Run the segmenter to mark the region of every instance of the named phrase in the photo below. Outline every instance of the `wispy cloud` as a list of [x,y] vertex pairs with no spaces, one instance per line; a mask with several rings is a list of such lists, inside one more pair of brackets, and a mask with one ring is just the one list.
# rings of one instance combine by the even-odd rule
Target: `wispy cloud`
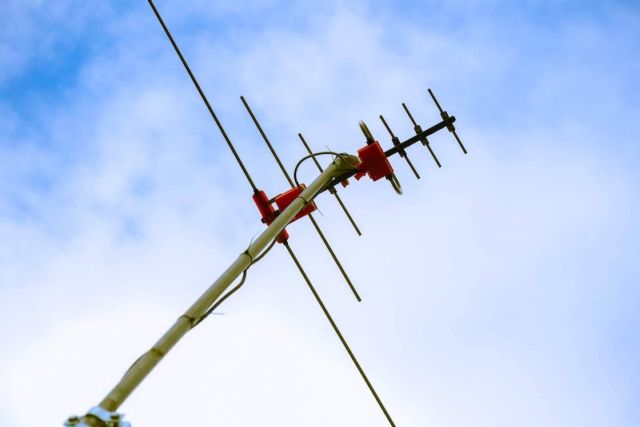
[[[464,158],[448,134],[433,139],[445,167],[437,171],[425,150],[411,153],[424,178],[415,183],[402,163],[394,163],[407,193],[399,200],[385,184],[363,182],[348,188],[344,197],[366,234],[357,240],[329,198],[321,200],[321,222],[366,300],[356,306],[315,236],[302,224],[292,225],[292,242],[400,425],[636,425],[639,416],[634,401],[640,381],[633,367],[637,354],[639,247],[637,149],[631,129],[639,111],[635,91],[639,13],[633,5],[607,3],[587,7],[468,2],[426,3],[311,2],[300,5],[275,2],[158,3],[251,171],[270,194],[282,190],[285,184],[236,98],[245,93],[288,166],[303,154],[295,133],[302,130],[314,147],[353,151],[363,143],[355,122],[362,117],[387,144],[376,115],[383,113],[401,137],[413,132],[398,103],[406,101],[425,125],[439,118],[423,92],[431,86],[457,119],[470,154]],[[7,344],[0,353],[1,423],[8,427],[61,422],[68,414],[94,405],[129,365],[261,229],[243,179],[145,4],[129,7],[11,2],[0,50],[11,51],[0,63],[0,308],[4,314],[0,335]],[[225,303],[223,312],[183,341],[123,408],[135,425],[202,422],[202,409],[220,425],[384,425],[384,420],[284,254],[276,251],[250,271],[246,289]],[[71,78],[54,72],[41,82],[47,63],[74,69]]]

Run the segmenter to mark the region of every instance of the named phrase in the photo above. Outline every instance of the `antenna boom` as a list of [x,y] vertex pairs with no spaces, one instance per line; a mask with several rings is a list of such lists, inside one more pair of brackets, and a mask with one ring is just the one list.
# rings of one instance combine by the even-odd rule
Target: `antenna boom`
[[141,356],[124,375],[120,381],[99,404],[96,408],[83,418],[81,422],[88,422],[77,426],[92,425],[92,418],[97,418],[97,413],[107,413],[115,415],[118,408],[162,359],[184,335],[192,329],[193,325],[234,281],[239,276],[250,266],[252,262],[280,233],[290,222],[320,191],[330,180],[348,170],[352,170],[359,161],[356,157],[348,155],[340,155],[274,220],[272,224],[257,237],[252,243],[202,295],[192,305],[157,342],[152,348]]

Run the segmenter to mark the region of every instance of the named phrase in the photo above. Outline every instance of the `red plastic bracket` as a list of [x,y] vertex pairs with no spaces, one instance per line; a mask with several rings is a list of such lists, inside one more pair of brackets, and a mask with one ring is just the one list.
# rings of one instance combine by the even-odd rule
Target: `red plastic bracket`
[[373,141],[373,142],[365,146],[358,150],[358,155],[361,162],[358,166],[360,170],[354,177],[359,180],[366,174],[374,181],[376,181],[393,173],[393,169],[378,141]]
[[253,194],[252,198],[258,209],[260,213],[261,217],[261,221],[267,225],[271,224],[277,215],[274,208],[270,205],[269,199],[264,191],[258,190]]
[[[264,191],[258,190],[253,194],[252,198],[258,209],[260,213],[262,222],[267,225],[270,225],[277,216],[277,213],[271,204],[268,197]],[[282,230],[282,231],[277,238],[278,243],[283,243],[288,240],[289,236],[286,230]]]
[[[305,183],[300,185],[280,194],[275,197],[275,202],[281,212],[285,210],[302,192],[306,187]],[[309,214],[317,209],[316,203],[312,201],[307,205],[292,219],[291,223]]]
[[[253,194],[252,198],[260,213],[261,217],[261,221],[267,225],[271,224],[279,214],[287,208],[302,192],[307,187],[303,184],[278,195],[271,201],[263,190],[258,190]],[[309,214],[317,209],[316,203],[312,201],[299,212],[291,221],[291,223]],[[280,243],[287,241],[289,236],[286,230],[282,230],[276,241]],[[272,204],[274,201],[279,210],[276,210]]]

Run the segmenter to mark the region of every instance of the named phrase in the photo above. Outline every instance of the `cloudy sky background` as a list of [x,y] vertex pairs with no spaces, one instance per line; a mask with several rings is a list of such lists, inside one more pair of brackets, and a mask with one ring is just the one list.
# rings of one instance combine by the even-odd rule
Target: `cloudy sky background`
[[[405,101],[425,127],[440,118],[425,93],[430,86],[453,115],[470,155],[464,156],[446,132],[432,139],[444,167],[438,170],[422,147],[410,151],[423,179],[417,182],[403,162],[393,161],[406,194],[398,198],[387,184],[362,181],[344,190],[343,197],[365,234],[358,239],[334,201],[323,195],[318,219],[364,299],[357,304],[309,224],[291,225],[292,244],[399,426],[637,426],[640,422],[640,296],[639,145],[640,8],[634,2],[378,1],[158,1],[158,5],[258,185],[273,195],[287,186],[238,100],[244,93],[289,168],[305,153],[295,135],[301,130],[314,148],[353,152],[364,143],[356,122],[364,118],[385,146],[391,144],[376,117],[382,112],[401,138],[413,133],[399,103]],[[5,0],[0,21],[0,313],[0,426],[56,425],[98,403],[140,353],[147,349],[263,228],[250,199],[251,191],[145,2]],[[278,248],[251,270],[245,288],[178,345],[121,408],[135,426],[191,425],[252,426],[385,426],[385,420],[284,250]],[[306,166],[301,173],[309,180],[316,170]]]

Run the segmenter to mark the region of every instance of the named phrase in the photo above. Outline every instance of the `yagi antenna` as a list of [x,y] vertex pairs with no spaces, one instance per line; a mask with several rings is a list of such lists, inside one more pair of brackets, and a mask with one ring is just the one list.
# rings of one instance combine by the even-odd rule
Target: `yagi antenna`
[[[419,141],[427,147],[437,165],[441,166],[427,138],[445,128],[452,133],[465,155],[466,150],[457,134],[454,126],[455,118],[442,109],[430,88],[428,92],[440,112],[441,121],[424,130],[416,122],[404,103],[402,104],[414,127],[415,135],[402,142],[393,132],[384,118],[379,116],[391,137],[393,146],[385,151],[364,122],[360,121],[360,127],[365,137],[366,144],[357,151],[357,156],[344,153],[326,152],[312,152],[302,135],[298,135],[309,154],[298,161],[291,176],[287,171],[245,99],[241,97],[242,102],[287,180],[291,188],[271,198],[255,184],[198,82],[155,6],[152,0],[147,0],[154,13],[253,191],[252,198],[258,209],[262,222],[267,226],[238,257],[149,350],[139,357],[124,374],[122,378],[103,400],[82,417],[74,416],[68,418],[64,425],[68,427],[131,427],[117,411],[125,400],[184,335],[207,318],[245,283],[248,270],[256,263],[263,259],[278,242],[285,247],[308,287],[390,425],[396,427],[386,408],[291,247],[286,227],[296,220],[308,216],[358,301],[360,297],[312,215],[316,209],[315,198],[327,190],[339,203],[358,234],[360,231],[337,193],[336,185],[348,185],[350,178],[361,179],[366,176],[375,182],[384,177],[398,194],[403,194],[389,159],[396,154],[404,158],[416,177],[420,178],[409,158],[406,150]],[[307,159],[313,159],[321,174],[307,185],[299,183],[297,174],[300,167]],[[333,161],[323,169],[316,158],[322,155],[332,155]]]

